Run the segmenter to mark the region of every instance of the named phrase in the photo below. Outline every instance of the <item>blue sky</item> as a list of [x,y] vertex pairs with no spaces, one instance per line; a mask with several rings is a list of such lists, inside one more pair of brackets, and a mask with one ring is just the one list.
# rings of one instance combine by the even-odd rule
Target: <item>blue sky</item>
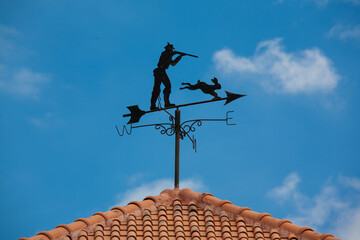
[[[360,2],[355,0],[221,1],[55,1],[11,1],[1,0],[0,5],[0,134],[1,231],[6,240],[27,237],[100,211],[106,211],[116,204],[123,205],[132,200],[141,200],[144,195],[157,195],[164,189],[173,187],[174,149],[174,138],[161,135],[156,129],[134,129],[132,135],[119,137],[113,125],[121,126],[129,120],[122,117],[127,111],[126,106],[138,104],[144,110],[149,109],[153,80],[152,72],[166,43],[171,42],[177,50],[198,55],[198,59],[186,57],[167,71],[172,83],[171,101],[178,104],[211,99],[199,91],[178,90],[181,82],[209,81],[215,75],[223,86],[218,95],[225,96],[224,90],[249,95],[226,106],[221,103],[214,103],[182,109],[182,119],[224,117],[227,111],[232,110],[236,126],[227,126],[223,123],[205,123],[195,131],[198,153],[194,152],[188,139],[181,142],[181,187],[189,187],[200,192],[209,192],[220,199],[226,199],[239,206],[246,206],[258,212],[268,212],[277,218],[287,218],[300,225],[308,225],[321,233],[328,232],[347,240],[359,235],[360,213],[360,127],[360,83]],[[143,124],[168,120],[167,116],[161,112],[142,117]]]

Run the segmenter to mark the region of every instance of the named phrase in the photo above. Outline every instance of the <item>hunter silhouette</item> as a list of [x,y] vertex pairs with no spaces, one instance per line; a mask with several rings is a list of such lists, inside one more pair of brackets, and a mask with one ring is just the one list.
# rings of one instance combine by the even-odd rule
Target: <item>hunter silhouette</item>
[[[162,52],[157,65],[158,67],[154,69],[154,85],[152,93],[150,110],[155,110],[159,108],[156,105],[156,101],[160,93],[160,89],[161,83],[163,83],[165,87],[163,91],[164,97],[165,107],[170,107],[176,105],[171,103],[170,102],[169,98],[171,91],[171,85],[170,80],[165,70],[171,65],[174,66],[178,63],[185,54],[173,51],[174,49],[173,45],[168,42],[166,46],[164,47],[165,51]],[[181,54],[178,56],[173,60],[172,61],[172,57],[177,54]]]

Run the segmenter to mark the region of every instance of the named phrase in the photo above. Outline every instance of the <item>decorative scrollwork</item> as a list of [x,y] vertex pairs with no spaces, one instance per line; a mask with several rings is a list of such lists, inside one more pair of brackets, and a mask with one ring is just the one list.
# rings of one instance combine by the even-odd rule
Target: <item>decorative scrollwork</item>
[[[191,132],[194,132],[196,130],[194,125],[200,126],[202,125],[202,121],[200,120],[188,120],[190,121],[186,121],[181,124],[181,136],[179,136],[183,139],[184,136]],[[189,123],[192,122],[191,124],[186,124]]]
[[165,133],[167,136],[171,136],[175,134],[175,128],[173,124],[166,124],[167,125],[171,125],[167,127],[165,127],[165,124],[157,124],[156,123],[155,128],[156,130],[160,130],[160,133],[164,135]]
[[234,111],[228,111],[225,118],[219,119],[194,119],[185,121],[180,124],[177,127],[175,123],[175,118],[171,114],[166,111],[169,115],[169,122],[158,123],[152,124],[132,126],[134,125],[130,124],[129,130],[124,124],[121,133],[117,126],[115,126],[117,131],[120,136],[123,136],[125,133],[129,135],[132,133],[132,129],[139,128],[154,126],[156,130],[159,130],[162,135],[173,136],[177,131],[179,134],[179,136],[182,140],[187,137],[192,143],[194,149],[196,152],[196,140],[194,136],[190,137],[189,133],[196,131],[196,126],[200,127],[205,122],[217,122],[222,121],[226,123],[226,125],[237,125],[228,121],[234,119],[230,115]]

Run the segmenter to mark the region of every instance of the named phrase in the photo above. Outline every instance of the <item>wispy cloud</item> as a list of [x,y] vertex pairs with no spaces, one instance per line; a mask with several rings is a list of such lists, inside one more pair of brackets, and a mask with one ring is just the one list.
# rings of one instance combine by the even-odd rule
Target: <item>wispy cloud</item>
[[[123,193],[119,193],[117,197],[118,201],[115,205],[123,206],[132,201],[142,201],[145,197],[159,195],[163,190],[168,189],[172,189],[174,184],[172,179],[161,179],[150,182],[144,183],[137,187],[132,188],[128,190]],[[204,191],[205,187],[203,183],[199,180],[195,179],[185,179],[182,181],[180,181],[181,188],[190,188],[195,191]]]
[[[297,173],[291,173],[286,177],[281,185],[272,189],[268,192],[268,196],[270,196],[277,201],[282,204],[286,201],[293,211],[292,215],[285,216],[296,224],[303,226],[310,226],[322,232],[329,231],[335,235],[345,240],[357,239],[353,236],[359,236],[360,232],[359,223],[360,225],[360,195],[357,188],[360,181],[358,178],[340,177],[337,182],[333,183],[329,181],[322,186],[318,194],[311,196],[307,196],[300,192],[298,185],[301,180]],[[342,193],[344,190],[344,186],[352,189],[356,189],[358,191],[351,191],[349,197]]]
[[35,72],[27,68],[23,68],[18,70],[12,71],[5,66],[0,64],[0,90],[2,91],[18,97],[38,99],[42,90],[51,80],[50,76],[46,74]]
[[13,42],[9,39],[11,38],[19,35],[19,32],[15,29],[11,27],[0,24],[0,56],[8,56],[12,53],[15,48],[15,46]]
[[348,2],[353,4],[354,5],[359,5],[360,4],[360,0],[341,0],[344,2]]
[[127,181],[129,185],[134,185],[138,183],[145,177],[146,177],[147,174],[141,173],[137,173],[132,175],[127,179]]
[[[354,5],[358,5],[360,4],[360,0],[307,0],[307,2],[312,2],[319,6],[320,7],[324,7],[330,3],[331,2],[337,2],[335,1],[339,2],[350,3]],[[280,3],[284,1],[283,0],[279,0],[276,2]],[[300,0],[302,1],[304,0]]]
[[11,27],[0,24],[0,91],[7,93],[12,96],[24,98],[29,99],[38,99],[43,89],[51,80],[50,76],[47,74],[35,71],[27,67],[22,66],[10,65],[9,59],[15,59],[19,56],[23,56],[23,53],[15,43],[15,39],[20,37],[21,35],[16,29]]
[[331,214],[339,214],[348,207],[348,203],[340,199],[337,189],[333,186],[327,185],[321,189],[320,193],[311,198],[308,199],[308,202],[302,202],[297,204],[298,206],[299,215],[291,216],[290,217],[292,221],[299,225],[308,225],[316,227],[320,227],[329,222]]
[[296,199],[300,196],[297,189],[298,183],[302,181],[296,172],[293,172],[288,175],[284,180],[281,186],[276,187],[269,191],[268,196],[283,201],[291,199]]
[[340,216],[336,222],[337,225],[334,230],[334,234],[340,238],[344,240],[351,240],[358,239],[360,235],[360,207],[356,208],[351,208],[346,211]]
[[327,35],[330,37],[333,37],[338,38],[342,40],[354,39],[355,40],[360,40],[360,25],[352,26],[351,25],[337,24],[330,29]]
[[354,189],[358,191],[360,191],[360,179],[355,177],[351,177],[341,176],[339,178],[339,182],[343,185],[347,187],[353,188]]
[[62,122],[55,113],[49,113],[51,112],[47,113],[42,116],[38,117],[34,117],[28,118],[28,121],[33,125],[37,127],[42,128],[54,127],[59,126]]
[[213,59],[218,70],[225,74],[235,74],[239,76],[256,76],[258,80],[254,80],[268,91],[287,93],[309,93],[322,91],[323,92],[329,92],[335,89],[340,78],[336,72],[330,59],[325,56],[318,48],[306,49],[297,53],[290,52],[286,52],[281,43],[282,39],[278,38],[272,40],[260,42],[257,47],[253,56],[249,57],[237,56],[231,49],[222,49],[214,54]]

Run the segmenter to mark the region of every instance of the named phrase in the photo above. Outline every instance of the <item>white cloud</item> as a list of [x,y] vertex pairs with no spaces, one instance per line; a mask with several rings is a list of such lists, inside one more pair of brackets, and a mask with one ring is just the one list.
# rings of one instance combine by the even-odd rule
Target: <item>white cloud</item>
[[326,186],[321,189],[320,193],[315,196],[307,202],[303,202],[298,205],[302,207],[298,209],[300,215],[290,217],[293,222],[299,225],[303,226],[307,225],[308,226],[320,227],[330,220],[331,214],[335,213],[339,214],[343,210],[347,209],[347,203],[339,199],[338,193],[336,188],[332,186]]
[[318,5],[321,7],[323,7],[327,5],[328,3],[333,2],[337,2],[335,1],[339,2],[350,3],[354,5],[358,5],[360,4],[360,0],[335,0],[337,1],[333,0],[331,1],[329,0],[311,0],[313,1]]
[[136,173],[138,174],[134,174],[129,177],[128,180],[129,185],[133,185],[141,181],[146,175],[147,174],[141,173]]
[[20,36],[20,33],[14,28],[0,24],[0,91],[5,92],[13,96],[36,99],[39,98],[41,92],[43,88],[46,84],[50,82],[50,76],[46,74],[34,71],[28,68],[20,66],[10,66],[9,63],[18,56],[22,56],[24,55],[23,51],[19,51],[19,47],[16,46],[14,37]]
[[[172,179],[161,179],[150,182],[144,183],[137,187],[128,190],[124,193],[122,193],[117,196],[118,202],[116,205],[123,206],[132,201],[142,201],[145,197],[150,196],[155,196],[160,194],[163,190],[168,189],[173,189],[174,183]],[[193,179],[186,179],[180,182],[180,188],[190,188],[195,191],[204,191],[205,187],[203,183],[199,180]]]
[[24,68],[18,70],[12,71],[0,64],[0,90],[19,97],[36,99],[39,98],[41,92],[44,86],[51,81],[48,75],[42,73],[34,72],[32,70]]
[[339,218],[337,222],[337,226],[335,229],[335,235],[344,240],[351,240],[358,239],[360,235],[360,207],[359,207],[355,209],[351,209],[350,211],[346,212]]
[[224,49],[215,53],[213,59],[217,65],[217,69],[218,68],[227,73],[231,73],[235,71],[238,72],[249,72],[254,73],[258,71],[253,61],[244,57],[240,57],[236,56],[235,55],[230,49]]
[[[345,185],[353,189],[358,190],[360,179],[340,176],[336,183],[327,182],[315,196],[306,196],[298,189],[298,184],[301,180],[297,173],[290,173],[284,180],[283,184],[270,190],[268,196],[272,197],[280,203],[282,203],[286,200],[290,207],[286,206],[294,212],[286,217],[296,224],[303,226],[309,226],[320,232],[329,232],[336,236],[341,238],[344,240],[353,240],[360,235],[360,195],[358,191],[352,191],[349,196],[343,193],[344,189],[340,187]],[[299,198],[293,196],[304,196]]]
[[298,53],[286,52],[281,44],[282,39],[278,38],[272,40],[260,42],[257,47],[253,57],[236,56],[231,49],[225,49],[218,51],[214,54],[213,59],[216,65],[217,69],[225,74],[238,74],[239,76],[252,75],[257,77],[257,82],[268,91],[282,92],[287,93],[308,93],[321,91],[328,92],[335,89],[340,78],[333,67],[332,61],[322,54],[320,50],[316,48],[303,50]]
[[[311,0],[307,0],[305,1],[311,2],[311,1],[318,5],[320,7],[324,7],[331,2],[335,2],[335,0]],[[343,2],[346,3],[350,3],[354,5],[358,5],[360,4],[360,0],[336,0],[337,1]],[[284,1],[279,1],[282,2]]]
[[329,30],[328,35],[330,37],[334,37],[338,38],[342,40],[346,40],[351,39],[360,40],[360,25],[353,26],[340,24],[338,24],[334,26]]
[[284,200],[288,199],[294,196],[297,192],[297,186],[300,181],[301,183],[301,180],[297,173],[295,172],[291,173],[284,179],[284,180],[281,186],[273,188],[270,192],[269,190],[269,194],[268,196],[279,199]]
[[353,188],[354,189],[358,191],[360,191],[360,179],[355,177],[351,177],[341,176],[339,178],[339,182],[343,185],[347,187]]

